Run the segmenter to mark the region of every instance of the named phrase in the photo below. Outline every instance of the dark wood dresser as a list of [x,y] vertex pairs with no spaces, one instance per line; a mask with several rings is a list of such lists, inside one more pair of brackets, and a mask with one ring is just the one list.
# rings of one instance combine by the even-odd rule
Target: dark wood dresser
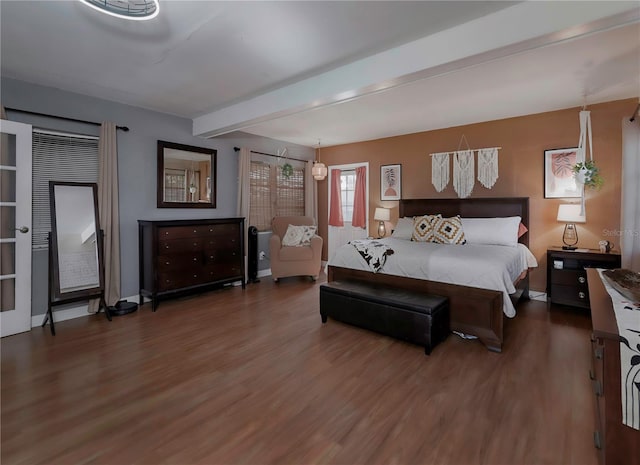
[[547,252],[547,292],[548,298],[551,303],[571,306],[589,309],[589,296],[585,268],[619,268],[621,264],[621,256],[617,253],[602,253],[593,249],[587,252],[562,250],[561,248],[549,248]]
[[587,269],[587,276],[593,328],[592,343],[592,368],[590,373],[595,397],[596,411],[596,426],[594,434],[594,442],[599,451],[600,463],[610,465],[640,465],[640,431],[630,428],[622,423],[620,349],[619,335],[611,300],[596,269]]
[[140,303],[144,297],[151,298],[153,312],[157,307],[159,299],[196,292],[201,292],[234,282],[240,281],[245,288],[244,251],[244,218],[156,221],[139,220],[139,284]]

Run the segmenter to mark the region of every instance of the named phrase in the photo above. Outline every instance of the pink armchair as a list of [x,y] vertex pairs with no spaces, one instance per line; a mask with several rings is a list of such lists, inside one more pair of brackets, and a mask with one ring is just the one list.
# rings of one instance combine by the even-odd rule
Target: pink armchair
[[284,216],[280,217],[274,217],[272,221],[272,235],[270,239],[270,256],[272,277],[276,282],[282,277],[297,276],[306,275],[311,277],[314,282],[317,278],[321,267],[321,255],[323,242],[322,238],[316,235],[311,238],[310,245],[306,246],[282,246],[281,242],[287,231],[288,225],[305,226],[311,226],[315,225],[314,219],[310,217],[298,216]]

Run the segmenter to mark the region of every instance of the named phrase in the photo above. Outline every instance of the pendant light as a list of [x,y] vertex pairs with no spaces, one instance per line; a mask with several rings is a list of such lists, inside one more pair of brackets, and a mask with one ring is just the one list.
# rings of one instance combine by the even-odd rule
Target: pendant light
[[320,139],[318,142],[318,160],[314,162],[312,170],[312,175],[316,181],[320,181],[324,180],[327,175],[327,168],[324,164],[320,162]]

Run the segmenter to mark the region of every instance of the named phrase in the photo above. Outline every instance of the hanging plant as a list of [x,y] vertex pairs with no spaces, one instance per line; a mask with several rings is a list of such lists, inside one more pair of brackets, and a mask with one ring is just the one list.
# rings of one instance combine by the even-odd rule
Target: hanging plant
[[589,160],[584,162],[579,162],[574,165],[572,169],[577,182],[583,184],[587,187],[597,189],[601,188],[604,183],[603,179],[599,173],[599,169],[593,160]]
[[282,174],[285,178],[289,178],[293,173],[294,170],[293,169],[292,165],[289,163],[285,163],[282,167]]

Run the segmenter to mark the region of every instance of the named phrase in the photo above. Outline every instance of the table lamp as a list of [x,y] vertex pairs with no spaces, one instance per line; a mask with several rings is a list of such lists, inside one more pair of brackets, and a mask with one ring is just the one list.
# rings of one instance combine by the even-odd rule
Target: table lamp
[[390,221],[390,210],[386,208],[375,208],[374,220],[379,220],[378,233],[379,238],[383,238],[386,234],[385,221]]
[[560,204],[558,209],[557,220],[559,222],[564,222],[565,226],[563,234],[563,242],[565,245],[561,248],[564,250],[575,250],[578,238],[576,223],[586,223],[586,211],[581,214],[581,204]]

